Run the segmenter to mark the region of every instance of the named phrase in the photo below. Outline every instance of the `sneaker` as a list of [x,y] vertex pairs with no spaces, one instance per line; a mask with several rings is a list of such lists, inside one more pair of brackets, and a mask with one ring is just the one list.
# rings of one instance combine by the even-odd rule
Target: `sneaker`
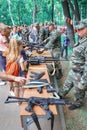
[[5,85],[7,83],[4,81],[0,81],[0,86]]
[[67,108],[70,110],[74,110],[80,107],[78,106],[77,106],[74,104],[71,105]]
[[15,96],[14,92],[12,91],[10,91],[11,96]]

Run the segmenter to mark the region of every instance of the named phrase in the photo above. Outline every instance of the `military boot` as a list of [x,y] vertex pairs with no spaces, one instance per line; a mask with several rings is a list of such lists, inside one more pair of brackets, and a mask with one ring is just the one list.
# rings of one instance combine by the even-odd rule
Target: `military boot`
[[63,69],[59,69],[59,73],[57,75],[56,73],[56,78],[59,79],[61,79],[63,75],[62,70]]
[[73,104],[69,106],[68,109],[70,110],[74,110],[80,107],[80,106],[75,105],[77,104]]
[[75,100],[74,103],[67,108],[70,110],[74,110],[82,106],[83,103],[79,101],[81,100],[77,99],[76,98],[76,102]]

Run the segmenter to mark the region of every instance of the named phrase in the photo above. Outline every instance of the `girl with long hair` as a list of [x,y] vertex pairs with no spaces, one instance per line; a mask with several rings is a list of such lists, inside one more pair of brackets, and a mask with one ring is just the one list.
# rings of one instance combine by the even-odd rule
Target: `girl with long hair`
[[[19,40],[17,40],[13,38],[10,40],[8,54],[6,57],[6,62],[7,60],[6,68],[10,62],[11,63],[16,62],[14,63],[18,64],[19,68],[18,69],[19,73],[18,71],[17,73],[15,68],[11,68],[10,71],[14,71],[15,72],[11,74],[15,76],[25,76],[25,67],[24,62],[25,62],[22,55],[21,54],[22,48],[23,50],[22,46],[22,42]],[[23,88],[20,86],[22,85],[16,82],[12,82],[12,81],[9,83],[10,87],[10,91],[12,92],[13,91],[15,96],[18,97],[22,97],[23,93]]]

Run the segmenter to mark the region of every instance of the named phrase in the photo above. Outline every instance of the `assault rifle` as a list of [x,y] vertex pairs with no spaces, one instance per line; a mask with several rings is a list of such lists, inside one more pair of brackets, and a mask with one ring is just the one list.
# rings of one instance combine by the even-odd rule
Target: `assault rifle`
[[52,61],[58,61],[59,59],[59,57],[53,58],[54,57],[50,57],[38,56],[33,56],[35,57],[31,57],[26,61],[32,65],[37,65],[43,63],[50,63]]
[[46,115],[46,116],[48,120],[51,119],[51,130],[53,130],[54,118],[54,116],[52,112],[49,108],[49,105],[56,105],[54,104],[59,105],[67,105],[65,104],[70,105],[71,103],[67,100],[62,99],[48,98],[35,97],[25,98],[20,98],[9,96],[8,97],[5,102],[5,103],[9,103],[24,102],[28,102],[28,104],[26,108],[25,109],[26,111],[31,112],[31,116],[36,125],[38,129],[39,130],[41,130],[41,128],[36,114],[33,109],[34,106],[40,106],[44,111],[45,109]]
[[32,52],[34,50],[39,50],[40,48],[44,48],[44,44],[42,43],[36,42],[38,43],[34,42],[31,42],[24,40],[21,42],[23,43],[23,47],[28,46],[29,46],[30,51]]

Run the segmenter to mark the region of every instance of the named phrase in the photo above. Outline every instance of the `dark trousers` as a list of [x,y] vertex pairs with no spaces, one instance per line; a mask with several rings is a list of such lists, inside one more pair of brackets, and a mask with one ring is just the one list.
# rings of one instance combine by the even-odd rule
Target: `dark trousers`
[[1,50],[0,53],[0,71],[4,71],[6,67],[6,57],[3,56]]
[[[61,57],[63,57],[63,55],[66,60],[68,57],[68,46],[63,46],[61,52]],[[64,55],[65,55],[66,56],[64,56]]]

